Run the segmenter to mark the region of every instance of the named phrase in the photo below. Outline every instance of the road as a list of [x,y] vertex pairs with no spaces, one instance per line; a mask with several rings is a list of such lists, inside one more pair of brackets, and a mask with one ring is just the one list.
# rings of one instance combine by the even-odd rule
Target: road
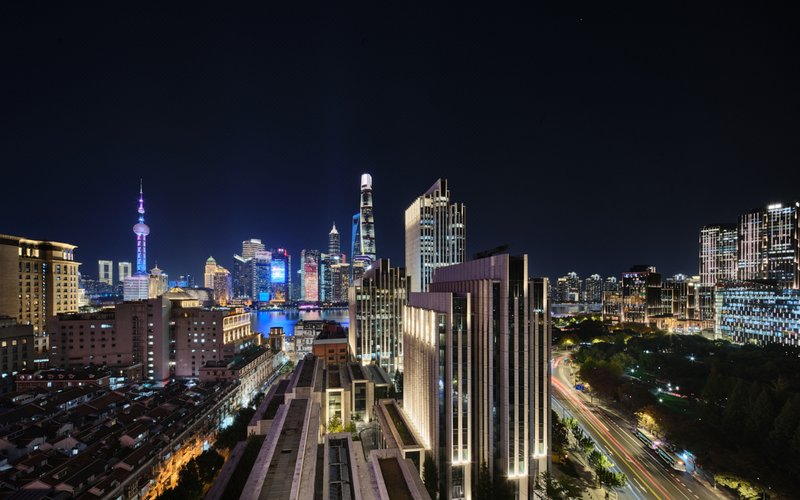
[[627,422],[613,410],[592,402],[587,395],[574,389],[571,374],[572,367],[567,355],[554,353],[552,371],[552,380],[554,400],[553,408],[561,416],[570,416],[576,419],[598,446],[628,478],[628,485],[617,493],[620,498],[651,499],[650,498],[692,500],[721,499],[729,498],[719,491],[695,479],[691,474],[674,470],[666,465],[631,432],[632,424]]

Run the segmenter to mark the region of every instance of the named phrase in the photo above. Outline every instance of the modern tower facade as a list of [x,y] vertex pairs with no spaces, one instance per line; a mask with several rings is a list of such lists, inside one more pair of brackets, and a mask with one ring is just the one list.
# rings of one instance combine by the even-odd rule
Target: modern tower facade
[[264,250],[262,251],[256,251],[252,261],[253,286],[252,299],[258,302],[269,302],[271,297],[270,293],[271,279],[271,271],[272,253],[268,251]]
[[590,304],[598,304],[602,303],[602,291],[603,281],[599,274],[594,274],[584,280],[583,298],[583,302]]
[[271,251],[270,278],[270,302],[277,303],[283,303],[290,300],[290,293],[292,281],[291,270],[291,258],[286,249],[279,248]]
[[207,260],[205,264],[204,271],[204,287],[207,288],[212,289],[213,287],[214,274],[218,266],[212,255]]
[[236,298],[252,298],[253,286],[253,258],[245,258],[242,256],[234,254],[233,259],[232,277],[233,287],[233,296]]
[[8,235],[0,235],[0,316],[7,316],[13,318],[21,325],[33,325],[33,349],[40,355],[36,359],[45,359],[49,346],[49,332],[47,324],[50,318],[60,313],[78,312],[78,270],[80,263],[74,260],[75,245],[57,242],[36,240]]
[[367,271],[359,282],[355,282],[349,289],[349,297],[350,321],[349,338],[350,349],[357,361],[365,365],[378,364],[389,374],[393,374],[397,371],[403,371],[403,312],[408,300],[409,280],[403,268],[392,268],[388,259],[380,259]]
[[301,299],[308,302],[316,302],[320,301],[319,273],[320,255],[319,250],[313,250],[304,249],[301,252]]
[[361,186],[359,212],[353,216],[353,220],[351,254],[351,262],[353,263],[357,260],[363,260],[368,261],[367,266],[376,260],[375,231],[374,222],[372,192],[372,179],[371,175],[366,173],[361,176]]
[[445,179],[438,179],[425,193],[414,201],[405,211],[405,254],[406,270],[411,279],[411,291],[427,291],[435,270],[443,267],[465,262],[466,256],[465,205],[450,202],[450,193]]
[[737,279],[738,258],[737,253],[737,227],[733,224],[713,224],[704,226],[700,233],[700,253],[699,257],[700,265],[700,282],[702,286],[713,286],[720,282],[733,280]]
[[328,253],[332,255],[338,255],[341,253],[340,236],[334,222],[331,230],[329,233],[329,240]]
[[644,324],[648,324],[653,316],[657,316],[664,313],[661,295],[662,283],[661,274],[656,272],[655,266],[642,265],[632,266],[632,268],[622,276],[622,317],[620,321]]
[[109,260],[98,260],[98,281],[105,283],[112,286],[114,285],[113,272],[113,262]]
[[492,474],[502,475],[514,484],[516,498],[533,498],[535,477],[546,469],[550,426],[549,384],[550,340],[549,306],[547,302],[547,279],[528,279],[527,256],[510,256],[506,253],[439,269],[435,272],[429,293],[410,293],[404,326],[404,407],[439,464],[440,490],[446,499],[458,495],[469,498],[480,466],[485,463]]
[[341,291],[337,286],[337,282],[341,284],[341,277],[337,275],[341,272],[341,266],[335,267],[345,262],[345,257],[341,254],[340,235],[334,223],[328,237],[328,253],[323,253],[320,257],[321,301],[328,302],[339,302],[341,299]]
[[148,298],[156,298],[166,293],[169,289],[168,283],[169,283],[168,275],[157,266],[150,270],[148,285]]
[[140,190],[138,202],[138,221],[133,227],[133,231],[136,236],[136,269],[134,274],[125,280],[123,294],[125,301],[140,300],[147,299],[149,294],[149,280],[146,259],[146,239],[150,231],[149,227],[144,222],[143,190],[140,180]]
[[131,262],[118,262],[118,282],[124,283],[127,278],[132,275],[132,266]]
[[226,306],[230,301],[233,294],[233,281],[231,273],[225,268],[217,264],[214,258],[210,256],[206,262],[204,272],[204,284],[205,288],[212,289],[214,301],[219,305]]
[[786,288],[762,282],[755,283],[739,282],[728,282],[718,285],[715,295],[715,320],[718,333],[735,342],[761,345],[776,344],[796,347],[800,346],[800,290]]
[[260,239],[250,239],[242,242],[242,254],[241,256],[245,259],[249,259],[254,257],[257,252],[266,250],[265,246]]
[[798,215],[800,204],[796,202],[789,204],[772,204],[763,209],[756,209],[739,217],[738,232],[738,280],[773,280],[780,286],[787,288],[800,288],[800,222]]

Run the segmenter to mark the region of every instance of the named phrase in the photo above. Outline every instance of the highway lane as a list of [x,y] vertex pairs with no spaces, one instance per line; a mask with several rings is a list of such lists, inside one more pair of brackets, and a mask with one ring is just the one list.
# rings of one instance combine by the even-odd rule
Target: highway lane
[[552,383],[557,404],[553,406],[560,415],[564,412],[569,416],[575,417],[588,434],[628,478],[629,482],[627,487],[619,491],[619,498],[647,498],[697,500],[727,498],[717,491],[694,479],[691,474],[674,470],[666,465],[637,439],[631,430],[631,425],[620,416],[611,411],[591,402],[589,397],[573,388],[570,373],[570,368],[566,356],[554,354]]

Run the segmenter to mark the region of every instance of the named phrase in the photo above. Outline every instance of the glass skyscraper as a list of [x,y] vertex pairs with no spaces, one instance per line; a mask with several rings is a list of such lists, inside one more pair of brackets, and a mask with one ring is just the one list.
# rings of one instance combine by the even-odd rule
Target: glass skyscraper
[[[360,268],[363,270],[376,260],[375,231],[374,222],[372,192],[372,180],[371,175],[366,173],[361,176],[361,184],[359,212],[353,216],[352,231],[351,254],[351,264],[353,264],[353,270],[357,269],[355,263],[360,260],[361,263]],[[360,278],[360,276],[353,276],[353,280]]]
[[406,270],[411,279],[411,292],[427,291],[435,270],[439,268],[465,262],[466,256],[465,205],[450,202],[450,195],[446,180],[438,179],[424,194],[416,199],[405,211],[405,256]]

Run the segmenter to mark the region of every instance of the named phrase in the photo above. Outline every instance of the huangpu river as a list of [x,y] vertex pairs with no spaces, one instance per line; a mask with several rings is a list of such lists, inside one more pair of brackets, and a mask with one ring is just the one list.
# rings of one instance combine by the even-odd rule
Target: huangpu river
[[349,312],[345,307],[340,309],[329,309],[300,311],[296,309],[263,311],[253,312],[256,330],[262,333],[265,337],[268,336],[270,327],[283,327],[285,335],[289,336],[294,334],[294,325],[300,320],[330,320],[338,322],[347,328],[349,324]]

